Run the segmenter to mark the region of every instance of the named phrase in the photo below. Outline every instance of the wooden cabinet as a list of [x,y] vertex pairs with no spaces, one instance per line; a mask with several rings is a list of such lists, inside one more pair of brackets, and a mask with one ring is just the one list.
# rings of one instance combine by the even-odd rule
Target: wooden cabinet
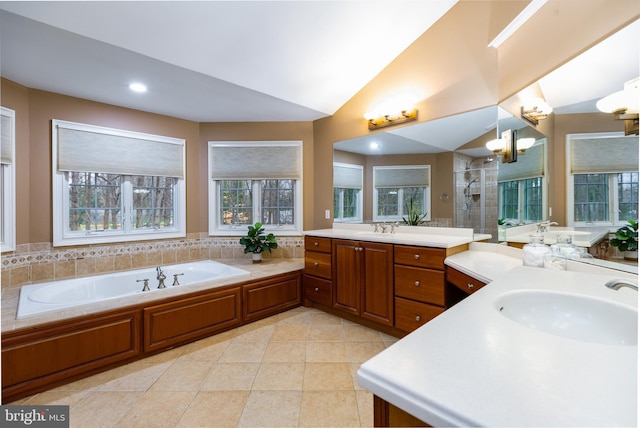
[[241,300],[241,287],[227,289],[147,307],[143,309],[144,319],[144,352],[150,352],[164,349],[213,334],[219,331],[240,325],[242,321]]
[[139,310],[114,311],[86,319],[74,319],[53,323],[43,328],[34,328],[27,331],[8,332],[2,335],[2,388],[3,402],[9,397],[19,397],[55,384],[76,378],[80,375],[97,371],[113,364],[133,359],[141,354],[140,342],[141,319]]
[[447,283],[446,294],[446,306],[451,307],[471,294],[483,287],[486,283],[476,279],[453,268],[447,266],[446,271],[446,279]]
[[397,245],[394,250],[395,274],[395,326],[400,329],[409,332],[414,330],[435,317],[445,311],[445,283],[444,260],[448,254],[446,249]]
[[300,275],[296,273],[274,279],[243,286],[243,320],[246,322],[251,322],[300,305],[301,301],[301,296]]
[[327,238],[305,236],[305,266],[303,280],[303,287],[305,299],[322,305],[331,306],[332,302],[332,244],[331,239]]
[[394,321],[393,292],[393,244],[388,244],[334,239],[332,248],[333,280],[333,308],[385,325],[392,326]]

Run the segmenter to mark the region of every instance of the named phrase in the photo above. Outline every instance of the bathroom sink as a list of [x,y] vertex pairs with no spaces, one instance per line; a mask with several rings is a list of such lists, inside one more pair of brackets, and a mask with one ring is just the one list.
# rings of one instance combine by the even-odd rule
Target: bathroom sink
[[561,230],[551,230],[542,233],[545,236],[570,235],[571,236],[590,235],[591,233],[592,232],[585,231],[581,231]]
[[637,323],[638,311],[611,302],[575,294],[567,294],[548,291],[523,290],[506,293],[499,296],[496,301],[496,308],[502,315],[510,320],[529,328],[560,337],[607,345],[637,345],[638,328]]

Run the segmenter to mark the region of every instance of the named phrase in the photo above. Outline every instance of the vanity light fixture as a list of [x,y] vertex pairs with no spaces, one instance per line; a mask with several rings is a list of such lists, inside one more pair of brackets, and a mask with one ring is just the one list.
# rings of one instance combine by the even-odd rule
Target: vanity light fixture
[[143,84],[138,82],[134,82],[129,85],[129,89],[135,92],[139,93],[143,93],[147,91],[147,89],[146,85]]
[[521,106],[521,117],[529,122],[534,125],[538,125],[539,121],[545,119],[550,115],[553,110],[551,106],[542,99],[535,99],[528,103],[529,104]]
[[624,120],[624,129],[625,135],[639,135],[640,88],[640,76],[625,83],[623,91],[618,91],[599,100],[596,105],[599,110],[608,113],[613,113],[615,120]]
[[535,143],[535,138],[524,138],[516,139],[516,131],[507,130],[502,132],[501,137],[490,141],[486,143],[486,147],[490,150],[493,151],[496,156],[501,156],[502,164],[516,162],[518,154],[524,154],[526,150],[533,146]]
[[411,121],[416,120],[418,112],[416,108],[411,108],[413,109],[402,110],[398,112],[394,113],[377,116],[368,113],[364,115],[368,122],[368,129],[372,130],[394,125]]

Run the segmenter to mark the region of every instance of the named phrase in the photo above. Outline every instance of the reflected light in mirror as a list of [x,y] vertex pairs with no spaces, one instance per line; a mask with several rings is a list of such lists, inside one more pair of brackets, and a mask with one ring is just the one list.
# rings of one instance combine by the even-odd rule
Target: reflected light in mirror
[[628,114],[634,113],[638,113],[640,109],[640,77],[625,83],[623,90],[616,92],[601,99],[596,104],[597,108],[601,111],[606,113],[625,112]]

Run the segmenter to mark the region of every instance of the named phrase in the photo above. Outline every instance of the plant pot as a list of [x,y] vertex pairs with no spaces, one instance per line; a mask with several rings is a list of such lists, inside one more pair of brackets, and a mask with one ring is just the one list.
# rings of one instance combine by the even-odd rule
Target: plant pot
[[251,258],[253,263],[261,263],[262,261],[262,253],[251,253]]
[[637,261],[638,259],[638,251],[636,250],[632,251],[625,251],[623,252],[623,256],[625,260]]

